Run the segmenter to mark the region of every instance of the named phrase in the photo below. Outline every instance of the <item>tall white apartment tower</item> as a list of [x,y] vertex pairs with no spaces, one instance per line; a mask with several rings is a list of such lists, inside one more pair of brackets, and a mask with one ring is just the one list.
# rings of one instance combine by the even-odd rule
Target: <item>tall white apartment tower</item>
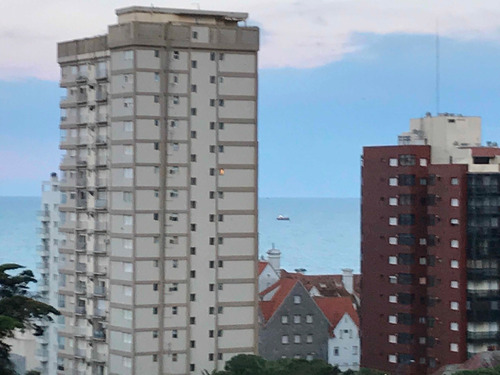
[[59,307],[65,318],[65,327],[60,332],[64,346],[58,353],[58,374],[85,375],[199,374],[204,370],[220,369],[233,355],[257,353],[257,54],[259,46],[259,28],[244,26],[248,14],[240,13],[142,7],[117,9],[118,24],[110,26],[107,35],[60,43],[58,47],[58,60],[62,71],[61,86],[67,89],[67,96],[61,103],[61,148],[67,151],[60,166],[64,177],[61,231],[65,233],[65,244],[60,249],[62,261],[59,272],[66,275],[66,284],[60,288]]
[[[50,180],[42,182],[42,188],[41,209],[38,213],[38,217],[41,224],[39,228],[40,243],[37,248],[38,255],[40,256],[40,260],[37,264],[37,270],[40,276],[37,287],[40,300],[52,306],[57,306],[58,300],[58,245],[61,240],[61,236],[58,230],[60,194],[59,187],[59,181],[56,173],[51,173]],[[58,347],[57,325],[56,321],[51,323],[42,321],[41,324],[45,324],[44,329],[44,335],[37,337],[37,347],[36,356],[41,365],[40,371],[42,375],[56,374],[56,366]]]

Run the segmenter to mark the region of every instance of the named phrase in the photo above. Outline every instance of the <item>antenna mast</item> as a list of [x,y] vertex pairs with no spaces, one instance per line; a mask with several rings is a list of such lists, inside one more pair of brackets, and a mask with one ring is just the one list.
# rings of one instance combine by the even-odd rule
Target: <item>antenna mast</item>
[[437,18],[436,23],[436,38],[435,43],[436,51],[436,80],[435,85],[436,83],[436,115],[439,115],[440,109],[440,55],[440,48],[439,27],[439,21]]

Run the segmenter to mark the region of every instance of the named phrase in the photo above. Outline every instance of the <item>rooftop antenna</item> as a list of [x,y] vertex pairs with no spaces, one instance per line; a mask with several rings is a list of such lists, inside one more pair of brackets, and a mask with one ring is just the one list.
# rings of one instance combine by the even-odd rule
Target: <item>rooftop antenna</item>
[[435,43],[436,51],[436,83],[435,81],[436,87],[436,115],[439,115],[440,109],[440,48],[439,27],[439,19],[437,19],[436,22],[436,38]]

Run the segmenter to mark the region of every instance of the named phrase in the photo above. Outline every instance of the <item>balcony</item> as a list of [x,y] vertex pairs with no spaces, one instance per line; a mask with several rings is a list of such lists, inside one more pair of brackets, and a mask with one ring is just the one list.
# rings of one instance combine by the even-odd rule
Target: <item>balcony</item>
[[73,331],[69,333],[76,335],[75,336],[81,337],[85,337],[87,333],[87,327],[79,326],[74,326],[73,329]]
[[61,167],[72,168],[76,168],[77,163],[77,159],[76,156],[63,155],[61,162]]
[[106,311],[103,309],[95,308],[94,311],[94,317],[99,318],[105,318],[106,316]]
[[87,247],[86,242],[87,241],[77,241],[76,244],[76,251],[79,252],[85,252]]
[[74,271],[74,262],[70,262],[66,261],[68,262],[59,262],[59,270],[62,271],[70,272]]
[[107,206],[107,199],[96,199],[95,204],[95,208],[98,209],[105,209]]
[[96,102],[105,102],[107,99],[107,93],[106,91],[98,90],[96,93]]
[[76,266],[76,272],[79,273],[83,273],[87,271],[87,264],[83,263],[77,263]]
[[101,177],[97,178],[96,179],[96,186],[99,187],[106,187],[107,185],[107,178]]
[[77,93],[76,98],[77,103],[83,103],[87,102],[88,98],[87,97],[87,93],[85,90],[82,92]]
[[93,331],[93,337],[95,340],[104,341],[106,339],[106,335],[104,330],[100,329],[97,329]]
[[43,228],[37,228],[37,232],[40,237],[40,238],[44,239],[48,239],[50,235],[50,233],[49,228],[45,227],[41,227]]
[[95,230],[100,231],[106,231],[107,229],[107,222],[102,222],[96,221],[95,224]]
[[95,286],[94,289],[94,296],[103,297],[107,296],[106,295],[106,287],[102,286]]
[[85,187],[87,183],[86,177],[84,176],[78,176],[76,179],[76,186],[81,187]]
[[93,351],[92,354],[92,361],[100,363],[105,363],[106,361],[106,354],[97,352],[98,351]]
[[49,350],[45,349],[40,348],[36,350],[36,358],[41,362],[47,362],[49,358],[48,351]]
[[[88,222],[85,220],[78,220],[76,223],[76,230],[84,230],[88,228]],[[80,208],[82,208],[81,206]]]
[[37,289],[39,293],[45,294],[49,292],[49,284],[47,283],[40,283],[37,285]]
[[60,187],[62,188],[73,187],[76,185],[76,181],[75,177],[71,178],[67,177],[60,180]]
[[97,123],[106,123],[108,121],[108,117],[107,114],[98,114],[97,113],[96,118]]
[[78,294],[86,294],[87,288],[86,290],[86,285],[77,285],[75,289],[75,293]]
[[[85,306],[76,306],[75,309],[75,314],[78,315],[86,315],[86,310]],[[75,331],[76,333],[76,329],[75,327]]]
[[98,69],[100,68],[96,69],[95,76],[96,80],[100,80],[105,79],[108,77],[107,70],[105,69]]
[[42,257],[46,257],[50,256],[50,254],[49,250],[48,245],[38,245],[37,248],[37,253]]
[[74,354],[75,358],[79,358],[84,359],[86,356],[86,351],[83,349],[76,348]]
[[107,267],[103,266],[99,266],[97,264],[94,268],[94,274],[99,275],[105,275],[107,272]]
[[105,255],[107,252],[107,246],[104,244],[98,244],[96,243],[94,247],[94,253],[97,255]]
[[490,332],[475,332],[467,331],[467,340],[470,341],[495,341],[500,339],[500,334],[498,331]]
[[96,144],[99,145],[103,145],[107,144],[107,137],[104,135],[98,135],[96,138]]
[[500,299],[500,290],[473,290],[467,289],[467,293],[470,298],[491,298]]
[[47,210],[42,210],[37,212],[37,217],[39,221],[46,222],[50,220],[50,212]]

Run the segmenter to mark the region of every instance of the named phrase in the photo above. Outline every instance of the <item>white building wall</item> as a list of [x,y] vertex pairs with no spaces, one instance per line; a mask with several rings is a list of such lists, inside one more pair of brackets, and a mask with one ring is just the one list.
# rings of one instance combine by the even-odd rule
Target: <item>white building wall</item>
[[350,316],[346,312],[333,331],[334,337],[329,339],[328,346],[328,362],[332,365],[337,365],[341,371],[345,371],[351,369],[356,371],[359,370],[360,356],[360,346],[359,329]]

